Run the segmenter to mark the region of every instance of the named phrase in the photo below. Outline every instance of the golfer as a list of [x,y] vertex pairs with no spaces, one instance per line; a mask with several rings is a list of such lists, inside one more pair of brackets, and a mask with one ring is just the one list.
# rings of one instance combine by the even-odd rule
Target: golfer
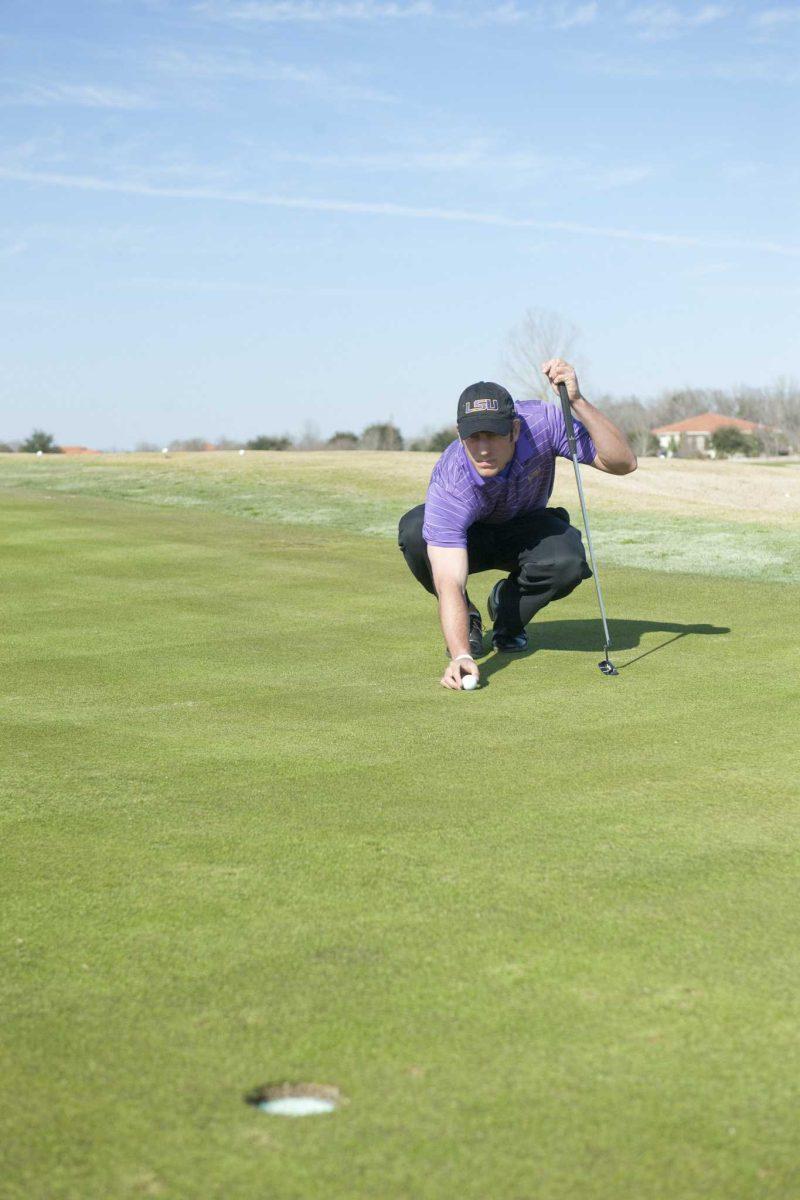
[[[467,388],[459,398],[457,413],[458,438],[447,447],[433,469],[425,502],[409,511],[400,520],[399,543],[411,572],[427,591],[436,595],[449,661],[440,682],[444,687],[460,691],[465,674],[480,678],[475,658],[483,653],[482,617],[466,592],[468,574],[495,569],[509,573],[491,590],[486,607],[493,622],[492,645],[496,651],[524,651],[529,643],[525,627],[542,607],[569,594],[590,574],[580,534],[563,508],[546,508],[554,484],[555,457],[570,458],[562,409],[539,401],[514,402],[508,391],[498,383],[478,382]],[[623,433],[581,395],[574,368],[561,359],[550,359],[541,368],[557,395],[559,382],[566,385],[574,419],[579,462],[621,476],[636,470],[637,460]]]

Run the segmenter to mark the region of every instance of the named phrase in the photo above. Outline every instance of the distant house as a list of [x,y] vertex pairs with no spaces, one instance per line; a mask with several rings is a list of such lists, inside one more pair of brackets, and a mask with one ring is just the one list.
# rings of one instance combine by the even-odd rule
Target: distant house
[[95,450],[81,446],[61,446],[61,453],[69,455],[74,455],[93,454],[100,453],[100,451]]
[[747,420],[712,412],[706,413],[652,429],[651,433],[658,439],[660,449],[667,454],[680,452],[714,458],[716,453],[710,445],[711,436],[722,428],[733,427],[745,433],[754,433],[764,428],[757,423]]

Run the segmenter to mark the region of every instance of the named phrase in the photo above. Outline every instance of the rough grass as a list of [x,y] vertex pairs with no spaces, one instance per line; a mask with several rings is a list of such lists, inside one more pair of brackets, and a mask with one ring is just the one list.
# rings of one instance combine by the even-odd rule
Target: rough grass
[[[424,499],[425,485],[436,456],[415,454],[291,453],[206,454],[97,456],[78,459],[54,456],[38,459],[26,455],[0,456],[0,488],[33,491],[50,495],[84,495],[154,506],[215,512],[272,523],[315,527],[395,538],[399,513]],[[744,463],[709,463],[645,460],[636,475],[620,479],[584,470],[595,547],[602,563],[668,571],[680,571],[783,582],[800,582],[800,464],[793,464],[783,477]],[[561,462],[553,502],[565,504],[580,521],[571,464]]]
[[[484,660],[484,688],[467,696],[438,688],[441,642],[431,605],[388,540],[322,528],[78,497],[17,494],[3,498],[2,787],[4,892],[0,989],[5,1035],[0,1172],[4,1200],[106,1200],[116,1198],[338,1200],[749,1200],[797,1195],[796,1110],[798,994],[796,740],[798,605],[794,586],[609,566],[604,575],[621,673],[614,681],[599,675],[595,596],[587,585],[540,617],[532,655]],[[286,1079],[338,1085],[350,1101],[337,1115],[292,1122],[266,1117],[243,1102],[252,1087]]]

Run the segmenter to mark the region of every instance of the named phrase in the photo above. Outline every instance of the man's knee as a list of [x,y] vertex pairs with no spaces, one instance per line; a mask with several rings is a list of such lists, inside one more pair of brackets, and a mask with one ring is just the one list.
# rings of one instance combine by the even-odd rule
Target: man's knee
[[403,552],[414,555],[425,554],[426,546],[422,533],[424,518],[424,503],[406,512],[400,520],[398,534],[398,543]]
[[404,514],[399,523],[398,543],[408,566],[414,576],[429,593],[436,595],[427,550],[427,546],[422,533],[424,518],[424,504],[418,506]]
[[571,527],[569,534],[557,539],[550,539],[521,556],[519,580],[520,589],[524,592],[528,588],[538,590],[546,579],[552,589],[554,597],[564,597],[591,575],[586,559],[579,532]]
[[555,557],[553,571],[553,583],[555,594],[559,597],[567,595],[579,585],[581,581],[589,577],[591,573],[581,544],[578,539],[577,546],[561,547]]

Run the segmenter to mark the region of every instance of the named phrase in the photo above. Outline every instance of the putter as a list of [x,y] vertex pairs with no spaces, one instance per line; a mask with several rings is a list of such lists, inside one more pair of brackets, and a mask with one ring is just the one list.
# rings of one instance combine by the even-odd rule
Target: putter
[[618,676],[618,671],[609,658],[609,651],[611,640],[600,583],[595,560],[577,452],[573,419],[567,388],[563,382],[557,385],[565,422],[567,437],[574,468],[577,487],[591,565],[600,611],[604,635],[604,658],[598,665],[600,671],[606,676]]

